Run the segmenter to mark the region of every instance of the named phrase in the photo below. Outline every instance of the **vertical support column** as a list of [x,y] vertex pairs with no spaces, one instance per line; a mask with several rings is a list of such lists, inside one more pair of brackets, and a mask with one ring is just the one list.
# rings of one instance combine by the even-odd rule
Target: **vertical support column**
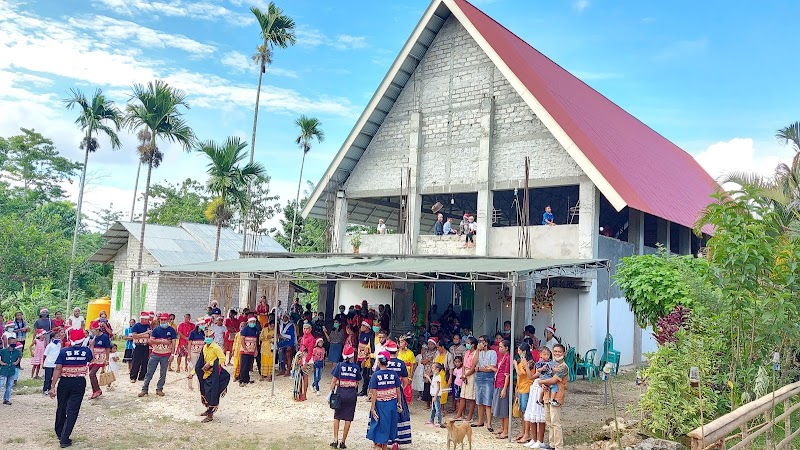
[[480,131],[480,138],[478,160],[478,172],[476,182],[477,194],[477,208],[476,215],[479,222],[476,238],[476,256],[488,256],[489,244],[488,240],[489,230],[492,224],[491,217],[493,208],[492,183],[491,173],[492,169],[492,139],[494,124],[494,97],[481,100]]
[[353,250],[346,247],[350,244],[345,242],[345,236],[347,224],[347,215],[348,209],[347,202],[347,198],[344,191],[341,190],[337,192],[334,204],[334,213],[333,222],[331,225],[332,229],[331,238],[331,253],[349,253]]
[[[628,241],[634,244],[634,254],[638,255],[642,255],[644,251],[644,213],[629,207],[629,218]],[[642,329],[634,318],[633,323],[633,364],[637,366],[641,363],[642,357]]]
[[581,182],[579,186],[580,207],[579,216],[579,258],[584,259],[593,259],[597,257],[598,251],[599,213],[600,193],[591,181],[586,180]]
[[422,149],[422,115],[419,111],[411,114],[410,121],[409,148],[409,156],[410,180],[408,194],[408,225],[410,233],[411,250],[411,254],[417,253],[416,245],[420,230],[420,226],[422,202],[419,183],[419,172],[420,160]]
[[665,247],[668,253],[671,247],[670,238],[670,222],[661,218],[657,218],[657,242]]
[[691,244],[692,238],[692,231],[687,227],[681,225],[679,228],[679,236],[678,251],[680,255],[688,255],[692,253],[692,248]]
[[250,290],[251,286],[249,278],[250,273],[240,273],[239,281],[238,298],[238,306],[239,310],[245,307],[250,307]]

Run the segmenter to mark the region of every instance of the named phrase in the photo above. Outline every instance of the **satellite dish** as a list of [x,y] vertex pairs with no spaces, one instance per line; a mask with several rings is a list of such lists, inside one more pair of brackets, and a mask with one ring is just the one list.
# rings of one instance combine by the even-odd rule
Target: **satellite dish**
[[436,202],[432,207],[431,209],[434,214],[438,213],[443,207],[443,204],[439,202]]

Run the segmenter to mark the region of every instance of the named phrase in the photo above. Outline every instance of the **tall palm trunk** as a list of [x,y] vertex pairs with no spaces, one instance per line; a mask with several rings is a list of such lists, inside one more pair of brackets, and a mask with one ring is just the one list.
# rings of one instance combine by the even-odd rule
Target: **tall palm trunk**
[[[153,155],[150,156],[148,163],[148,168],[143,203],[143,211],[140,231],[138,260],[137,263],[136,286],[136,296],[137,300],[141,294],[141,271],[143,263],[144,244],[147,213],[148,209],[149,191],[150,187],[153,161]],[[151,141],[152,151],[155,151],[155,133],[153,133]],[[141,306],[141,299],[138,300]],[[133,296],[130,301],[133,302]]]
[[137,170],[136,179],[133,197],[132,206],[129,222],[133,222],[135,206],[136,202],[136,197],[138,189],[138,185],[141,167],[142,165],[141,160],[137,166]]
[[293,252],[294,241],[295,237],[295,229],[297,224],[296,222],[298,209],[300,208],[299,201],[299,197],[302,181],[302,177],[304,166],[304,160],[307,152],[308,151],[304,150],[301,162],[301,166],[300,177],[298,183],[298,187],[296,196],[296,200],[293,217],[292,230],[290,242],[290,252]]
[[68,279],[68,288],[66,310],[70,312],[73,290],[73,286],[75,267],[75,262],[77,247],[78,235],[81,221],[81,217],[83,196],[86,180],[88,162],[92,129],[91,127],[87,130],[85,155],[80,184],[76,212],[75,229],[74,227],[73,237],[70,260],[70,267]]
[[[265,71],[265,67],[262,62],[259,72],[259,75],[254,115],[254,121],[252,133],[250,156],[250,163],[254,162],[254,153],[256,140],[257,126],[260,98],[260,94],[262,83],[263,75]],[[249,212],[244,214],[243,215],[243,236],[242,251],[247,251],[247,228],[249,220]],[[251,200],[252,194],[252,180],[248,184],[248,191],[247,196],[248,204]]]
[[218,261],[220,243],[221,233],[222,224],[220,220],[217,220],[216,237],[214,256],[214,261]]

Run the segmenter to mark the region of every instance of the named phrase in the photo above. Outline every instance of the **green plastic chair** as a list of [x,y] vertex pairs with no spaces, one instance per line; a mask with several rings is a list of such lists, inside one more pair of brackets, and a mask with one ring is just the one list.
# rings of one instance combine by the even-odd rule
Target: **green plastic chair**
[[600,360],[600,363],[598,367],[598,374],[602,371],[606,363],[609,363],[614,365],[613,371],[614,375],[618,374],[621,358],[621,352],[613,348],[613,337],[608,333],[604,342],[604,350],[603,355]]
[[577,364],[577,369],[583,368],[585,373],[581,376],[584,380],[588,376],[590,382],[592,382],[596,375],[599,377],[599,373],[597,372],[597,368],[594,363],[596,357],[597,349],[590,349],[585,355],[584,361]]
[[576,369],[576,363],[577,365],[576,357],[576,353],[574,348],[570,348],[567,352],[565,359],[565,363],[567,364],[569,371],[569,381],[572,382],[577,380]]

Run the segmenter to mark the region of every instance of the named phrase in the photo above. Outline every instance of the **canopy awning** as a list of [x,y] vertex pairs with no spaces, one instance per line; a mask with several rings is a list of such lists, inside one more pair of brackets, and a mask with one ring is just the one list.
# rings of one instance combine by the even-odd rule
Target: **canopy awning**
[[430,255],[418,256],[345,256],[326,254],[287,257],[283,254],[275,257],[261,257],[172,266],[143,270],[141,275],[154,274],[169,278],[202,278],[206,277],[240,279],[244,276],[248,278],[274,280],[279,278],[285,280],[355,280],[497,282],[510,281],[515,278],[520,281],[560,276],[581,277],[596,270],[608,268],[608,260],[502,258],[480,257],[441,257]]

